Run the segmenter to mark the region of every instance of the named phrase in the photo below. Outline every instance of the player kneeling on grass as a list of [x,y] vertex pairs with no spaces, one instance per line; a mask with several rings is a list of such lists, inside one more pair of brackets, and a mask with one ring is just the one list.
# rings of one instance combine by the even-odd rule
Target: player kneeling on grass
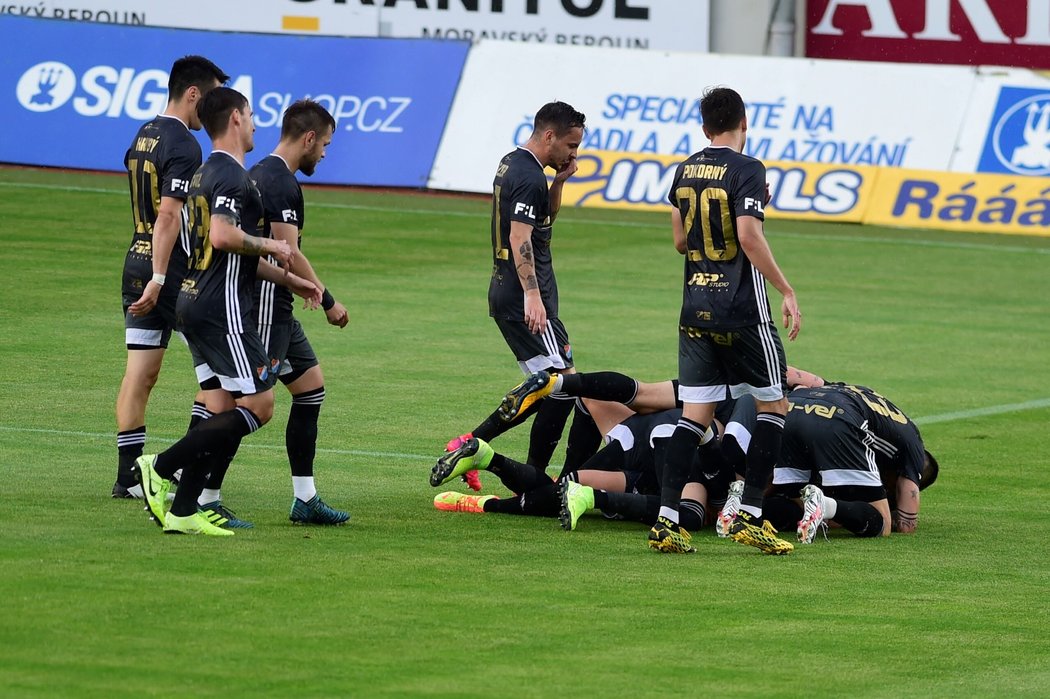
[[[919,510],[919,491],[933,483],[939,470],[936,460],[925,449],[917,427],[898,407],[870,388],[839,383],[792,392],[781,453],[773,478],[774,494],[766,499],[770,519],[776,527],[790,527],[796,523],[799,541],[811,544],[817,531],[833,521],[859,537],[888,536],[892,530],[910,534],[916,530]],[[879,470],[891,481],[894,489],[892,506]]]

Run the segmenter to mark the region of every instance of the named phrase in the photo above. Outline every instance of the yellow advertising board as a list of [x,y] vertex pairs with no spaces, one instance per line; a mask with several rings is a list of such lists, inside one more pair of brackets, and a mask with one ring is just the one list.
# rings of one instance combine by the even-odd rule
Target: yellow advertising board
[[901,227],[945,229],[957,231],[1020,234],[1050,236],[1050,178],[1012,175],[931,172],[882,168],[879,174],[877,186],[863,219],[863,223]]
[[[789,162],[767,162],[766,167],[771,199],[766,209],[767,217],[772,218],[856,222],[861,221],[874,187],[878,167]],[[669,206],[666,200],[677,166],[685,158],[677,156],[609,151],[588,151],[580,153],[578,160],[579,171],[565,184],[562,205],[637,210],[666,211]]]
[[[771,200],[766,209],[766,218],[865,223],[888,226],[1050,236],[1050,178],[908,170],[899,168],[774,161],[766,163]],[[579,172],[565,184],[562,205],[654,211],[668,211],[667,196],[677,167],[684,157],[612,151],[584,151],[578,156]]]

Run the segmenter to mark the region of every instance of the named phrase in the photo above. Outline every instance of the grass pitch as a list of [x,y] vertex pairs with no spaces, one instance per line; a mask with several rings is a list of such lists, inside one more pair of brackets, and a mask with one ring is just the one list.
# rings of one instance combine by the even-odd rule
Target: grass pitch
[[[125,179],[115,176],[4,169],[0,171],[0,357],[6,370],[0,424],[0,695],[12,697],[215,696],[493,697],[844,696],[1044,696],[1050,681],[1047,588],[1046,427],[1050,419],[1049,239],[969,235],[771,221],[766,226],[775,255],[798,292],[806,323],[788,361],[830,377],[873,385],[917,419],[943,473],[924,495],[919,534],[872,541],[833,535],[784,558],[768,557],[701,531],[693,557],[659,556],[646,549],[644,526],[586,518],[577,532],[564,533],[553,520],[441,513],[432,508],[428,471],[448,437],[473,428],[520,375],[487,312],[488,202],[476,199],[309,188],[304,249],[352,318],[345,331],[325,325],[322,314],[299,313],[325,370],[327,389],[316,470],[322,496],[352,512],[351,525],[335,529],[291,527],[286,518],[292,494],[282,442],[289,397],[279,388],[274,422],[245,441],[224,488],[225,501],[257,528],[226,540],[162,536],[135,502],[109,500],[115,465],[113,405],[125,360],[119,286],[129,218]],[[556,229],[555,254],[565,319],[580,370],[615,369],[652,381],[675,375],[681,267],[665,217],[583,210],[563,212]],[[186,349],[174,343],[149,407],[149,450],[161,449],[184,430],[195,386]],[[524,456],[526,429],[497,440],[498,451]],[[506,493],[485,473],[486,488]]]

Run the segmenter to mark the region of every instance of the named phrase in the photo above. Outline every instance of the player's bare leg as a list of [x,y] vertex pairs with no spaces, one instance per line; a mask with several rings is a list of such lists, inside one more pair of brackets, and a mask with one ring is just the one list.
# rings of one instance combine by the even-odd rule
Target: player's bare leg
[[118,470],[112,493],[113,498],[142,497],[142,492],[133,471],[135,460],[142,455],[146,439],[145,413],[150,394],[157,381],[165,352],[164,348],[150,349],[136,349],[128,351],[126,369],[118,394],[115,411],[117,424]]

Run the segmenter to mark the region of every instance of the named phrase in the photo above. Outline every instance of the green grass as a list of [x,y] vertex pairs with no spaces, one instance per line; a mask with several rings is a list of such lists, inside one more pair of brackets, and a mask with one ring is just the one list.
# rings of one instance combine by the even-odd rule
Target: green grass
[[[290,484],[281,441],[289,399],[280,391],[274,423],[245,442],[223,490],[228,503],[257,527],[227,540],[161,536],[136,504],[107,498],[115,470],[113,403],[125,361],[118,278],[129,237],[126,183],[117,176],[0,169],[0,356],[6,369],[0,435],[0,696],[490,697],[853,696],[1045,696],[1050,679],[1047,590],[1046,426],[1050,419],[1049,240],[778,222],[766,226],[777,258],[799,293],[807,325],[788,349],[790,363],[833,377],[873,385],[924,424],[924,437],[943,465],[941,478],[925,495],[919,534],[872,541],[834,535],[785,558],[769,558],[701,532],[692,557],[661,557],[646,550],[644,526],[586,519],[572,535],[545,519],[440,514],[431,505],[428,468],[448,438],[473,427],[520,375],[485,307],[490,262],[487,203],[478,199],[310,188],[304,250],[352,315],[347,330],[330,328],[319,314],[299,314],[324,366],[328,398],[322,416],[317,473],[323,496],[354,514],[350,526],[332,530],[289,526]],[[564,317],[581,370],[614,369],[654,381],[675,375],[681,268],[665,217],[585,210],[563,212],[554,241]],[[160,448],[183,431],[195,386],[185,349],[174,344],[149,408],[150,445]],[[496,443],[505,454],[523,456],[528,435],[517,429]],[[966,417],[967,412],[1032,401],[1039,407]]]

